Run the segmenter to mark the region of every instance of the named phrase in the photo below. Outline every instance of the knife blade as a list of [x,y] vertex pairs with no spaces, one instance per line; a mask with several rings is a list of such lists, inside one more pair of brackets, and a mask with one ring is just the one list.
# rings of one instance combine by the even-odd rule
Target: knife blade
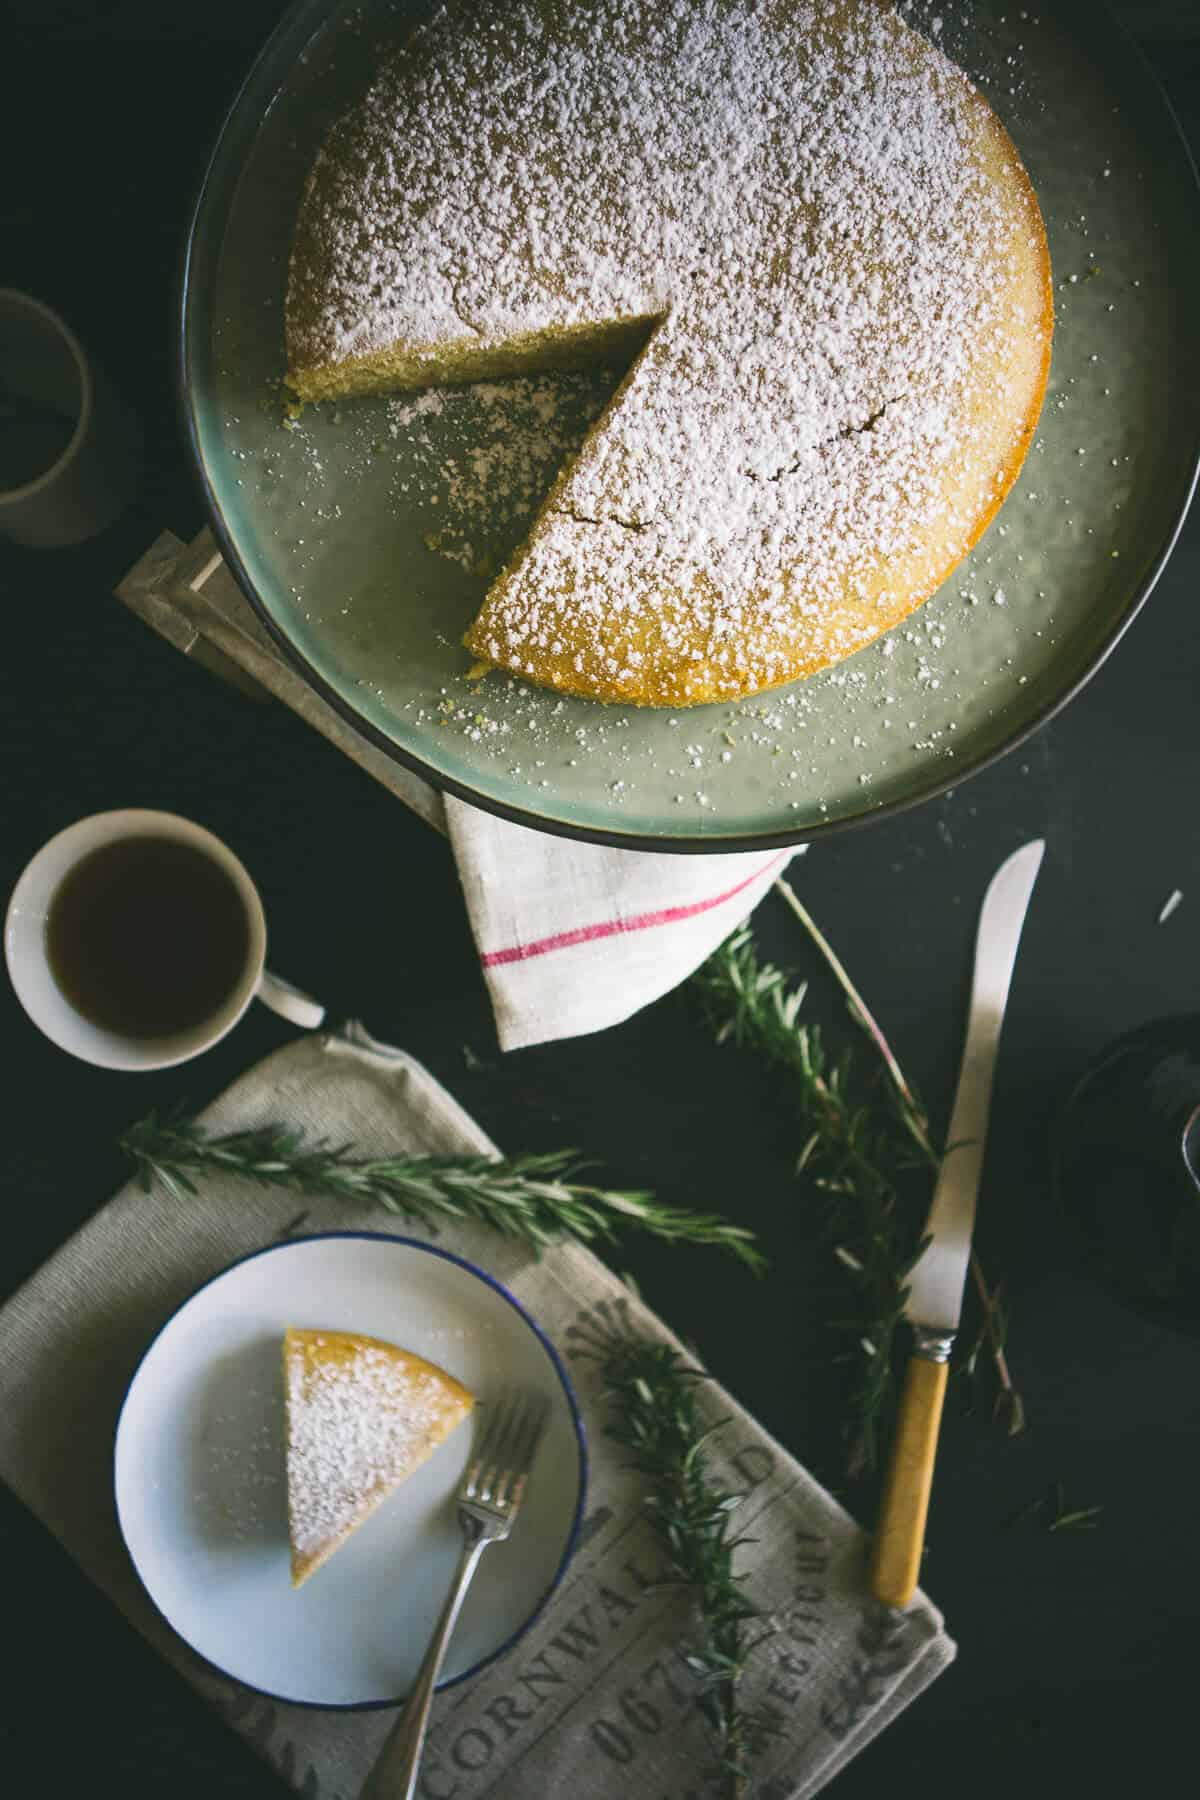
[[1033,840],[1008,857],[991,878],[980,910],[966,1036],[950,1123],[926,1226],[926,1245],[911,1272],[905,1310],[915,1341],[905,1378],[871,1555],[870,1582],[874,1596],[889,1606],[906,1607],[916,1588],[950,1355],[961,1315],[990,1111],[994,1072],[1007,1000],[1025,916],[1044,852],[1044,840]]

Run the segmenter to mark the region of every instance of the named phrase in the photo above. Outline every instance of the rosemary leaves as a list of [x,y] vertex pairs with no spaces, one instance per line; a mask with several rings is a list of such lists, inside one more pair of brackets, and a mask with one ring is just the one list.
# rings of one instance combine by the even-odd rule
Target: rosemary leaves
[[759,960],[750,929],[743,928],[724,943],[699,975],[702,1003],[719,1040],[746,1048],[788,1079],[788,1093],[797,1110],[801,1145],[795,1169],[807,1175],[821,1201],[820,1234],[847,1273],[855,1296],[850,1317],[832,1323],[851,1336],[856,1371],[848,1421],[851,1472],[876,1468],[896,1399],[894,1339],[903,1315],[906,1275],[919,1249],[921,1220],[902,1204],[897,1173],[917,1160],[912,1128],[891,1087],[881,1094],[866,1087],[849,1051],[835,1058],[828,1055],[819,1028],[800,1019],[806,986],[790,986],[782,971]]
[[[931,1175],[939,1163],[924,1110],[856,987],[790,886],[781,880],[775,884],[815,944],[847,997],[851,1014],[880,1054],[885,1080],[865,1074],[851,1051],[830,1054],[818,1026],[800,1019],[808,983],[792,985],[781,970],[759,960],[751,929],[743,925],[718,950],[697,976],[702,1004],[719,1042],[742,1046],[783,1077],[802,1132],[796,1171],[810,1181],[821,1201],[819,1228],[830,1254],[844,1270],[852,1295],[847,1317],[831,1320],[832,1327],[849,1335],[848,1355],[855,1369],[847,1423],[849,1474],[873,1473],[892,1425],[897,1395],[897,1332],[903,1321],[908,1275],[919,1251],[929,1192],[919,1196],[918,1177]],[[1004,1353],[1005,1316],[972,1257],[975,1324],[965,1332],[962,1387],[971,1400],[987,1382],[994,1414],[1014,1433],[1024,1425],[1021,1400],[1013,1386]]]
[[693,1627],[682,1659],[696,1683],[697,1704],[716,1735],[719,1763],[732,1797],[743,1792],[749,1758],[775,1728],[768,1713],[742,1704],[741,1683],[752,1650],[773,1630],[770,1619],[750,1600],[732,1564],[740,1542],[734,1518],[741,1496],[714,1481],[704,1454],[705,1443],[720,1426],[704,1426],[696,1405],[696,1389],[706,1378],[702,1370],[686,1362],[670,1345],[632,1333],[614,1333],[600,1342],[594,1352],[600,1363],[608,1404],[607,1435],[625,1449],[645,1485],[643,1506],[664,1550],[672,1580],[687,1590],[693,1608]]
[[195,1193],[197,1177],[221,1172],[263,1185],[372,1205],[427,1225],[446,1219],[476,1221],[540,1249],[566,1238],[589,1244],[616,1242],[624,1230],[640,1230],[661,1240],[723,1248],[757,1273],[765,1266],[750,1232],[711,1214],[664,1205],[647,1192],[605,1189],[580,1182],[581,1166],[572,1151],[525,1153],[497,1160],[478,1155],[355,1157],[351,1146],[306,1137],[302,1131],[277,1123],[213,1137],[186,1116],[151,1114],[130,1128],[118,1142],[147,1187],[156,1177],[177,1200]]
[[1060,1478],[1054,1482],[1049,1489],[1035,1499],[1005,1516],[996,1527],[997,1531],[1004,1531],[1025,1523],[1035,1523],[1048,1534],[1089,1532],[1098,1529],[1102,1521],[1104,1510],[1102,1505],[1080,1506],[1068,1503],[1063,1482]]

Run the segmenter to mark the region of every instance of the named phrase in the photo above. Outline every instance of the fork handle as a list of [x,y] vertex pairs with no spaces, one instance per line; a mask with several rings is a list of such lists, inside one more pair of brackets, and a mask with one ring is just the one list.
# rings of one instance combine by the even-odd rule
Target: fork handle
[[464,1518],[464,1546],[454,1581],[412,1689],[361,1790],[360,1800],[414,1800],[420,1759],[437,1680],[445,1653],[470,1582],[489,1538],[477,1524]]

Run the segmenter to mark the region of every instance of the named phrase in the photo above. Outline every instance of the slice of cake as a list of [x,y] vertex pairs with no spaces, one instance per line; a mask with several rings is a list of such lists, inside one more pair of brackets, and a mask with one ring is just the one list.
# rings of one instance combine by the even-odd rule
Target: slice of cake
[[289,1327],[284,1336],[283,1361],[287,1447],[287,1491],[293,1586],[300,1586],[402,1481],[412,1474],[467,1416],[475,1403],[471,1393],[443,1369],[396,1345],[360,1334]]

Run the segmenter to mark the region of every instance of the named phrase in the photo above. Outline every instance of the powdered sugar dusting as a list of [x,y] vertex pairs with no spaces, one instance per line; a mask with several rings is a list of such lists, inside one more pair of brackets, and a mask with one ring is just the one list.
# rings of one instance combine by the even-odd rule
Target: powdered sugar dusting
[[[287,1474],[290,1528],[294,1553],[302,1559],[317,1555],[372,1510],[385,1493],[417,1465],[440,1436],[450,1403],[445,1383],[433,1369],[400,1362],[383,1344],[317,1332],[289,1334],[285,1364],[288,1422]],[[317,1353],[307,1357],[297,1341],[307,1337]],[[318,1354],[332,1342],[337,1345],[335,1355]]]
[[811,8],[754,0],[668,0],[652,10],[625,0],[582,0],[567,12],[519,0],[502,8],[446,7],[386,68],[319,158],[297,233],[288,306],[292,362],[344,359],[388,346],[469,343],[481,352],[606,321],[644,319],[649,342],[624,389],[555,493],[524,558],[493,590],[470,640],[477,653],[535,681],[604,697],[684,703],[747,694],[842,659],[912,610],[966,551],[1013,476],[1045,363],[1041,227],[1010,145],[965,77],[875,0]]

